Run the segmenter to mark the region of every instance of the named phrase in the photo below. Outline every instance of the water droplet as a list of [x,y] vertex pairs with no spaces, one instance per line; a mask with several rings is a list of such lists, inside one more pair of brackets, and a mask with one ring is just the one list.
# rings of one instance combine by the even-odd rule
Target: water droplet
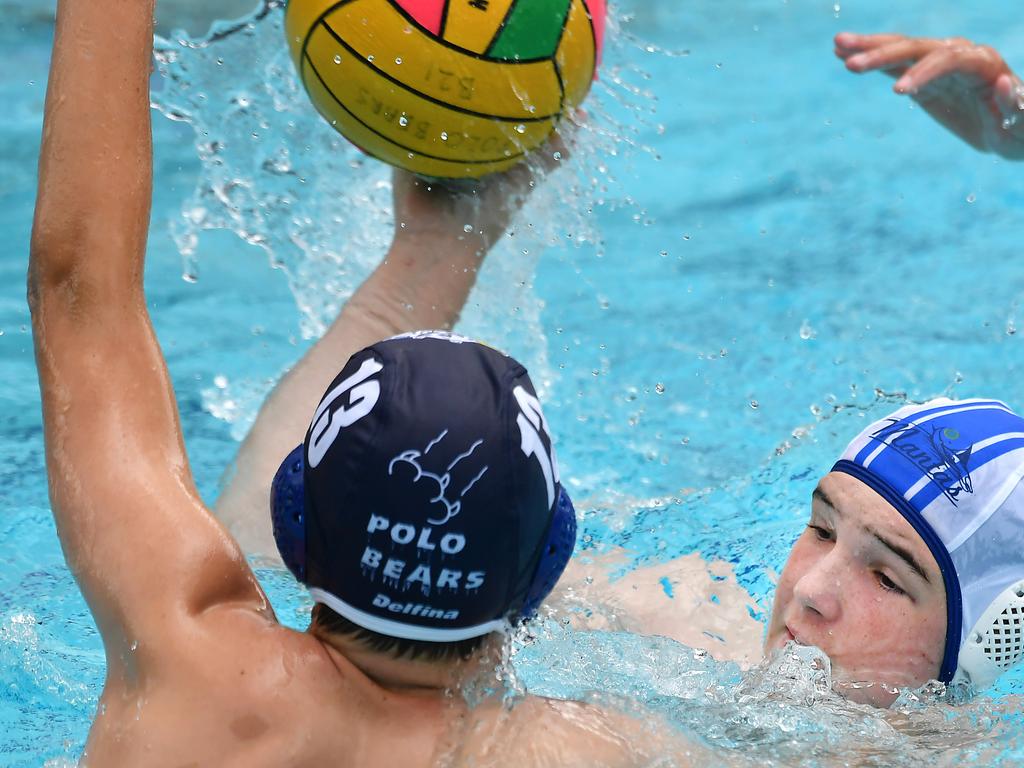
[[552,156],[556,161],[560,161],[562,158],[562,153],[559,151],[555,151]]
[[968,194],[966,198],[966,202],[969,204],[973,204],[976,200],[976,196],[973,192]]
[[467,224],[464,225],[463,230],[464,232],[469,233],[473,232],[473,225],[467,223]]
[[751,400],[749,404],[751,409],[756,410],[759,408],[759,402],[755,399]]
[[409,123],[407,116],[403,114],[399,118],[399,125],[402,127],[407,127]]
[[218,374],[214,379],[214,385],[219,389],[225,389],[228,384],[227,378],[223,375]]
[[335,65],[340,65],[342,60],[340,55],[336,54],[333,58],[333,61]]
[[375,61],[375,57],[372,53],[367,56],[367,61],[371,63]]
[[440,135],[441,140],[443,141],[447,141],[448,139],[448,134],[446,131],[442,131]]
[[808,321],[804,320],[799,330],[800,338],[804,340],[811,340],[817,337],[816,331],[810,325]]
[[402,57],[401,58],[400,56],[395,58],[395,64],[400,66],[403,62]]
[[665,390],[664,384],[659,382],[655,386],[655,392],[659,395],[664,394]]
[[525,130],[525,125],[521,124],[517,124],[515,127],[515,131],[520,134],[524,134],[526,129]]

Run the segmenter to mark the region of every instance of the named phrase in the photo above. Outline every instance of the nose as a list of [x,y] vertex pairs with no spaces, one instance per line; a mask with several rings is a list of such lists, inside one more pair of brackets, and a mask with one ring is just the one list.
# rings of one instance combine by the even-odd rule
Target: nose
[[831,551],[822,557],[803,573],[793,588],[793,595],[800,606],[815,619],[830,622],[836,621],[841,616],[843,583],[843,573],[846,569],[842,561],[842,556],[836,546]]

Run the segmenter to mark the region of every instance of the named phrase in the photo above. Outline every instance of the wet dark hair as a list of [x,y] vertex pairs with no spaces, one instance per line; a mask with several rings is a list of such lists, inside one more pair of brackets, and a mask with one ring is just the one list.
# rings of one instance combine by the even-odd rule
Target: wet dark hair
[[369,650],[390,656],[395,659],[420,659],[426,661],[441,661],[464,660],[473,655],[482,645],[487,635],[454,642],[433,642],[404,639],[381,634],[361,627],[340,615],[322,603],[316,603],[312,609],[311,624],[319,630],[338,636],[355,639],[360,642]]

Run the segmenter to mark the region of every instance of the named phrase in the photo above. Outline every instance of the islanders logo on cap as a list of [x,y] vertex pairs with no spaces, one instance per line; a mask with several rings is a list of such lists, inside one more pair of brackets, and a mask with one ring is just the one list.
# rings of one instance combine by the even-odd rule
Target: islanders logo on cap
[[969,464],[973,446],[969,440],[964,440],[958,429],[949,426],[933,425],[926,423],[919,425],[907,420],[889,417],[883,421],[888,423],[870,434],[871,439],[891,448],[894,452],[908,461],[955,506],[961,493],[973,493]]

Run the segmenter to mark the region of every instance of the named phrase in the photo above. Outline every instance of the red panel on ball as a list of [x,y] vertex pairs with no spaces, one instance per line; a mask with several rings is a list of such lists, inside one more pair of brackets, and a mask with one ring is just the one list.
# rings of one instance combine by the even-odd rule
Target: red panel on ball
[[440,35],[442,21],[445,5],[445,0],[391,0],[409,15],[422,27],[435,35]]

